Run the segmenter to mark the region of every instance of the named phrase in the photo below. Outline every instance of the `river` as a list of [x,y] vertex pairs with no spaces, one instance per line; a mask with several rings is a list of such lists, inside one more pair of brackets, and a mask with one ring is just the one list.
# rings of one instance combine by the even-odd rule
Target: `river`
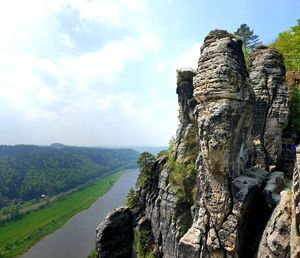
[[114,208],[122,206],[130,188],[134,187],[138,173],[138,169],[127,169],[123,174],[107,193],[100,198],[86,210],[79,213],[73,217],[62,227],[53,233],[47,236],[35,245],[26,253],[21,258],[86,258],[91,251],[95,246],[95,229],[109,211]]

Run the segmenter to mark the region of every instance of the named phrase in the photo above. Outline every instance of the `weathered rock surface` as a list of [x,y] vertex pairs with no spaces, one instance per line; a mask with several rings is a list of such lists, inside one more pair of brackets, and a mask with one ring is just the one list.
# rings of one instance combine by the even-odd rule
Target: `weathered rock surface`
[[204,198],[205,205],[208,209],[213,224],[219,228],[230,211],[231,201],[228,184],[227,180],[241,174],[248,159],[248,150],[250,142],[250,135],[252,114],[252,110],[254,99],[253,93],[246,79],[247,74],[241,47],[242,43],[230,34],[223,31],[214,31],[209,34],[204,41],[204,45],[201,50],[201,55],[199,60],[197,74],[194,79],[194,95],[199,104],[196,109],[197,122],[199,130],[199,144],[201,148],[199,159],[201,162],[199,165],[199,174],[201,178],[202,186],[200,190]]
[[255,93],[256,99],[253,122],[253,128],[252,132],[257,152],[256,165],[263,168],[274,167],[280,162],[281,152],[281,141],[282,133],[288,122],[288,90],[285,78],[285,68],[283,63],[283,59],[279,52],[273,48],[268,48],[262,47],[255,50],[251,57],[250,64],[250,73],[251,85],[253,88]]
[[263,191],[263,193],[267,202],[268,206],[273,209],[279,203],[280,199],[280,193],[287,187],[287,183],[283,172],[278,171],[270,174],[269,178]]
[[97,258],[118,258],[131,257],[132,252],[133,232],[132,218],[132,214],[129,208],[119,208],[110,212],[101,223],[96,230],[96,242]]
[[287,191],[283,191],[281,194],[281,199],[279,205],[275,209],[270,219],[267,224],[265,229],[259,246],[257,258],[261,258],[270,257],[270,258],[277,257],[285,258],[286,257],[290,257],[290,238],[292,215],[292,194]]
[[[197,189],[199,195],[196,205],[198,213],[192,227],[180,241],[178,256],[183,258],[186,250],[196,249],[198,254],[190,257],[204,256],[209,253],[216,257],[225,257],[227,252],[237,251],[238,246],[237,239],[237,231],[238,219],[236,215],[232,213],[234,204],[239,211],[242,205],[232,199],[232,193],[230,181],[243,173],[248,160],[251,147],[251,132],[252,110],[254,102],[254,94],[247,81],[247,73],[241,47],[242,43],[232,35],[224,31],[212,31],[205,39],[198,64],[197,74],[194,78],[194,97],[199,103],[195,110],[198,128],[198,136],[200,149],[198,159],[198,171],[199,177]],[[251,185],[244,191],[245,197],[251,187],[257,183],[253,178],[243,178]],[[191,237],[197,232],[197,238]]]

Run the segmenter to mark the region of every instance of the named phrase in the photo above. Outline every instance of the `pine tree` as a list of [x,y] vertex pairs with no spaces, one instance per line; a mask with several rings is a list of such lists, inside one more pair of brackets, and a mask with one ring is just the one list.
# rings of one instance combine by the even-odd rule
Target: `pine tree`
[[254,33],[247,24],[241,24],[240,26],[234,34],[240,37],[243,42],[244,47],[248,48],[251,51],[253,51],[257,46],[261,44],[260,39],[259,41],[259,36],[254,34]]

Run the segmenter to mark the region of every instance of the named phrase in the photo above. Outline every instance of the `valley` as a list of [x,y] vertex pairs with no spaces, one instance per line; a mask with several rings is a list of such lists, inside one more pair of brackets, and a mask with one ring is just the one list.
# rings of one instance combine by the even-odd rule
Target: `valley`
[[[68,146],[61,144],[53,144],[49,146],[21,145],[10,146],[6,145],[0,145],[0,257],[15,257],[21,255],[43,238],[60,228],[75,215],[87,209],[101,197],[107,193],[129,168],[135,168],[139,153],[134,150],[122,148],[117,149]],[[92,223],[93,232],[87,238],[94,244],[94,229],[98,223]],[[114,197],[120,200],[126,196],[128,190],[125,186],[125,192]],[[92,248],[83,248],[88,254]],[[128,184],[134,184],[135,179],[131,180]],[[93,219],[99,218],[96,212]],[[85,220],[90,221],[90,216]]]
[[72,217],[81,211],[86,209],[101,196],[106,193],[119,178],[122,174],[122,171],[118,171],[97,181],[84,189],[73,192],[65,195],[63,199],[54,201],[49,204],[49,206],[39,210],[34,211],[20,219],[0,226],[0,257],[15,257],[21,254],[41,239],[59,228],[63,225]]

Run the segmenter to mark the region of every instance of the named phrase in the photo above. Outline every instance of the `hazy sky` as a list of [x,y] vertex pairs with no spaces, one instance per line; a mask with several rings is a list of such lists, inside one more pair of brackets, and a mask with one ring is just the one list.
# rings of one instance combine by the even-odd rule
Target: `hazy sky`
[[112,0],[5,0],[0,0],[0,144],[15,144],[19,143],[48,144],[55,142],[76,145],[166,145],[171,137],[176,132],[177,124],[176,68],[187,67],[196,67],[200,47],[206,34],[212,29],[219,28],[233,32],[243,23],[247,23],[260,37],[264,43],[270,43],[275,39],[278,33],[293,26],[300,17],[300,0],[294,0]]

